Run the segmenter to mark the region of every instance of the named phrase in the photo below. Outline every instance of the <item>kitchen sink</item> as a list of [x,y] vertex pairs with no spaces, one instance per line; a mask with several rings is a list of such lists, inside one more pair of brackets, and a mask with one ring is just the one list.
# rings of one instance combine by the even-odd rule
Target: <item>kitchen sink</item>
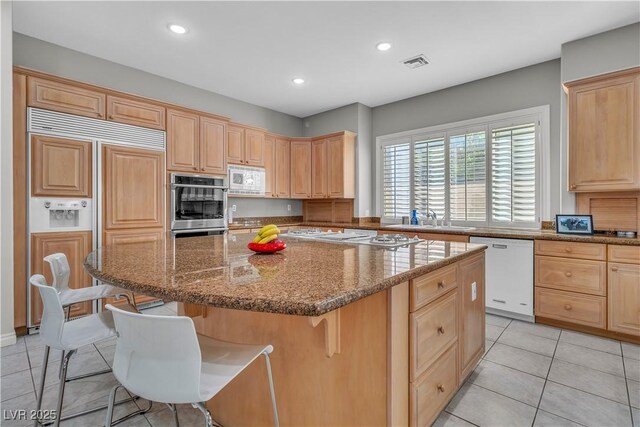
[[475,230],[475,227],[468,227],[451,225],[447,226],[419,225],[403,224],[384,225],[383,228],[392,228],[413,230],[420,231],[448,231],[446,230],[455,231],[466,231]]

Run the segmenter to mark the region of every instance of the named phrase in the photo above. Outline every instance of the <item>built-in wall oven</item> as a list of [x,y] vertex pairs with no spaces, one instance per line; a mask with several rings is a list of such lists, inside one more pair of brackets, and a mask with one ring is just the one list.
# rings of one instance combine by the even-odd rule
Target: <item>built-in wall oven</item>
[[171,178],[171,231],[174,236],[189,235],[196,233],[208,233],[225,232],[228,228],[227,215],[227,200],[228,182],[226,176],[212,176],[172,173]]

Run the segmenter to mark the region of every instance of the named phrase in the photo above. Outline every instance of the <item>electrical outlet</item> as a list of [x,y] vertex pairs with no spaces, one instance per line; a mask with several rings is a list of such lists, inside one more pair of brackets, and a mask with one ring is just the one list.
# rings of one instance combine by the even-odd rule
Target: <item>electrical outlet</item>
[[474,281],[471,285],[471,295],[472,301],[475,301],[477,298],[477,283],[475,282]]
[[289,203],[287,206],[287,210],[290,211],[291,211],[291,206]]
[[236,212],[237,210],[237,208],[235,204],[233,205],[232,206],[232,212]]

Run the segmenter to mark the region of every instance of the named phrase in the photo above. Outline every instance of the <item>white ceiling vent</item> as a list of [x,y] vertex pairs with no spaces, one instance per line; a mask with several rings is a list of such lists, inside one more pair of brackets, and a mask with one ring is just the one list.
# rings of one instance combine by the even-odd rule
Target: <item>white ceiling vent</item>
[[429,64],[429,63],[428,59],[422,54],[402,61],[403,64],[412,69],[418,68],[423,66]]

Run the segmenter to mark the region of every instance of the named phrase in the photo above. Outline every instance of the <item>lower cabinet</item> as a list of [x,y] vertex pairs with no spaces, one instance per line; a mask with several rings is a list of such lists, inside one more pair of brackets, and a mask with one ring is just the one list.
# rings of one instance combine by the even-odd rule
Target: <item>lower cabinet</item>
[[[67,257],[71,272],[69,280],[69,287],[74,289],[92,286],[92,279],[85,271],[83,265],[84,258],[92,251],[92,231],[81,231],[79,232],[55,232],[35,233],[31,234],[31,274],[41,274],[45,276],[47,283],[52,284],[53,280],[49,266],[42,258],[55,253],[64,253]],[[38,290],[31,287],[31,314],[32,324],[36,326],[40,322],[43,308],[41,299]],[[70,317],[75,317],[92,313],[91,302],[71,305]]]
[[608,309],[608,329],[612,331],[628,334],[640,337],[640,265],[636,264],[608,263]]
[[484,253],[460,262],[458,291],[460,315],[459,342],[460,372],[460,378],[461,382],[471,373],[484,353],[485,338],[485,258]]

